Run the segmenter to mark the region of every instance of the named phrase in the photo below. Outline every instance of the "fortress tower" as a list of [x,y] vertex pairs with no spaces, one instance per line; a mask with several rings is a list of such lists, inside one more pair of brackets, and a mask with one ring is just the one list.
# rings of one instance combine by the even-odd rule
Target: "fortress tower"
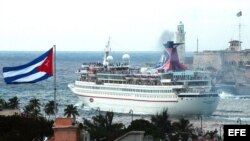
[[232,40],[228,43],[230,43],[230,45],[228,49],[228,50],[233,51],[241,51],[241,44],[242,42],[238,40]]
[[177,50],[180,62],[180,63],[184,64],[185,62],[185,37],[184,24],[180,21],[179,25],[177,26],[176,39],[176,43],[183,43],[183,44],[178,46]]

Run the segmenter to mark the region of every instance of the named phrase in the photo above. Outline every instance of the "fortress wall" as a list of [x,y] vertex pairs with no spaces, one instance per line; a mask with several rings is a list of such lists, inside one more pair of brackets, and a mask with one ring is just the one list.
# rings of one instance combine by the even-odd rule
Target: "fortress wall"
[[224,63],[227,64],[231,64],[231,65],[235,63],[236,65],[240,65],[240,61],[241,62],[244,64],[246,64],[249,60],[250,62],[250,52],[248,51],[243,51],[239,52],[223,52],[224,59]]
[[213,67],[217,69],[217,70],[222,68],[224,66],[231,65],[235,66],[239,66],[243,65],[248,64],[250,65],[250,50],[246,50],[238,52],[234,51],[206,51],[194,54],[193,63],[193,68],[204,68]]
[[221,53],[217,51],[210,52],[210,51],[208,52],[204,51],[206,52],[196,53],[194,54],[193,63],[193,68],[203,68],[212,67],[216,69],[221,69],[222,65],[222,60]]

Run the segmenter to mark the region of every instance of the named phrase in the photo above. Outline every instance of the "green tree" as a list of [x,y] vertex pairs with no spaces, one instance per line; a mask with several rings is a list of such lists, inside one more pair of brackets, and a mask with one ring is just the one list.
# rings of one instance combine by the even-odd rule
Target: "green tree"
[[49,121],[44,119],[45,118],[40,117],[37,119],[32,118],[28,117],[18,116],[20,115],[16,115],[12,116],[0,116],[0,133],[1,141],[32,141],[32,139],[37,138],[41,139],[44,135],[45,136],[49,137],[53,135],[53,128],[52,130],[53,121]]
[[40,110],[41,103],[40,105],[39,99],[34,98],[30,100],[29,103],[31,106],[32,107],[34,108],[32,109],[39,109]]
[[115,140],[115,139],[123,134],[125,130],[123,129],[124,127],[125,126],[121,123],[113,123],[113,119],[114,113],[112,112],[108,112],[104,115],[100,114],[96,116],[92,117],[92,121],[86,120],[85,118],[84,123],[89,129],[90,135],[91,135],[91,139],[97,139],[106,138],[107,141],[111,141]]
[[188,137],[191,133],[193,126],[194,125],[190,124],[189,120],[182,118],[180,118],[179,121],[175,122],[172,123],[172,127],[175,132],[176,132],[176,136],[172,138],[175,138],[176,140],[179,136],[183,136],[181,137],[185,140],[187,140]]
[[193,126],[189,121],[189,120],[182,118],[180,118],[178,122],[173,122],[172,125],[174,130],[178,132],[190,132],[192,130]]
[[40,107],[41,103],[40,105],[39,99],[34,98],[30,100],[28,106],[27,104],[24,108],[24,112],[25,114],[34,118],[37,118],[42,115],[41,112]]
[[166,137],[165,136],[165,133],[168,133],[168,135],[171,131],[171,121],[169,119],[168,109],[162,109],[164,110],[160,113],[155,114],[157,115],[152,115],[151,118],[152,123],[157,127],[159,128],[160,136],[162,138]]
[[7,103],[6,102],[4,99],[0,99],[0,108],[2,109],[6,108]]
[[74,120],[77,114],[79,117],[79,114],[76,106],[73,106],[71,103],[69,106],[68,104],[65,110],[64,108],[64,116],[71,117],[73,116]]
[[29,103],[30,103],[32,110],[31,116],[35,118],[36,118],[42,115],[41,112],[40,108],[41,104],[40,105],[39,99],[34,98],[32,99],[31,99]]
[[14,109],[18,109],[19,107],[19,100],[16,96],[14,97],[9,99],[8,106],[10,108]]
[[130,125],[128,126],[127,131],[145,131],[145,135],[152,135],[154,138],[155,139],[161,138],[160,137],[159,129],[153,124],[147,120],[142,119],[138,119],[133,121],[132,121]]
[[32,107],[30,105],[26,105],[23,109],[24,112],[23,113],[27,116],[31,116],[32,111]]
[[45,109],[45,113],[49,116],[48,120],[49,118],[50,120],[50,115],[55,115],[58,109],[57,108],[56,106],[56,112],[55,109],[55,105],[54,101],[49,101],[45,106],[44,111]]

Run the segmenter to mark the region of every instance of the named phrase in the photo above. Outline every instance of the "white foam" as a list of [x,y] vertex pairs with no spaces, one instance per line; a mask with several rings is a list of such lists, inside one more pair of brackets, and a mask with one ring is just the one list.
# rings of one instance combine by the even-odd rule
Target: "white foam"
[[234,98],[235,96],[235,95],[228,93],[227,93],[223,91],[220,93],[219,94],[219,95],[221,99]]

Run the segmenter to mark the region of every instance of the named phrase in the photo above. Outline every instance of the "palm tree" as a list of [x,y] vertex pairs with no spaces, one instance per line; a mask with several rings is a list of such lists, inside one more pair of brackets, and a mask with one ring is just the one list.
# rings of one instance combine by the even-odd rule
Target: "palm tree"
[[18,109],[19,105],[19,101],[17,97],[16,96],[14,97],[9,99],[9,103],[8,104],[9,108]]
[[109,111],[104,115],[104,116],[100,114],[92,118],[94,122],[95,126],[104,127],[107,131],[116,130],[116,129],[118,130],[124,126],[120,126],[120,124],[113,123],[113,121],[114,113]]
[[92,121],[90,121],[86,119],[85,118],[84,123],[89,129],[90,133],[92,137],[90,138],[95,139],[106,137],[106,140],[113,140],[118,137],[122,135],[123,134],[125,130],[123,130],[124,126],[122,123],[113,123],[113,119],[114,113],[112,112],[108,112],[104,115],[99,114],[96,116],[92,117]]
[[22,112],[26,115],[24,116],[30,116],[32,112],[32,108],[33,109],[30,105],[26,105],[23,110],[25,112]]
[[55,115],[58,109],[57,110],[57,106],[55,111],[55,105],[54,101],[50,101],[45,105],[45,109],[44,109],[46,114],[49,116],[48,120],[50,117],[50,115]]
[[173,129],[176,133],[176,138],[180,136],[182,136],[185,141],[191,133],[193,125],[191,124],[190,124],[189,120],[187,120],[183,118],[182,118],[180,119],[179,120],[179,121],[173,123],[172,125]]
[[79,114],[76,106],[73,106],[71,103],[69,106],[68,104],[65,110],[64,108],[64,116],[71,117],[72,115],[75,120],[75,116],[78,115],[79,117]]
[[105,116],[105,122],[107,129],[111,128],[113,123],[111,122],[113,122],[113,118],[114,114],[113,112],[107,112]]
[[39,101],[39,99],[34,98],[30,100],[28,106],[27,104],[24,108],[24,112],[25,114],[30,116],[36,118],[42,115],[40,112],[40,105],[41,105]]
[[40,109],[33,109],[31,116],[37,119],[38,117],[42,116]]
[[171,129],[171,121],[169,120],[169,116],[167,112],[169,110],[167,109],[163,109],[162,113],[157,113],[156,115],[152,115],[151,117],[151,121],[155,126],[159,128],[162,139],[163,137],[164,139],[165,133],[170,133]]
[[191,124],[190,124],[189,120],[182,118],[177,122],[174,122],[172,125],[175,131],[180,132],[190,132],[192,129],[193,125]]
[[6,106],[6,101],[5,100],[0,98],[0,109],[4,109]]
[[144,119],[135,119],[137,120],[132,121],[130,125],[128,126],[126,130],[129,131],[145,131],[145,135],[152,135],[154,138],[156,140],[160,138],[159,136],[159,132],[158,128],[149,121]]
[[33,109],[39,109],[40,110],[41,103],[40,105],[39,99],[34,98],[29,101],[29,106],[30,104],[32,108],[33,106]]

